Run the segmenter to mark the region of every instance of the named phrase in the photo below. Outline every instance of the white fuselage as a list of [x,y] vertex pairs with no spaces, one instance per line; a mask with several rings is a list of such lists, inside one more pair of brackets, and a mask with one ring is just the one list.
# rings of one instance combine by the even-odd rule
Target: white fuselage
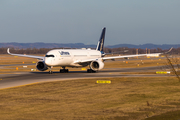
[[85,49],[55,49],[50,51],[46,54],[45,61],[46,65],[51,66],[62,66],[67,67],[65,66],[70,67],[83,67],[88,65],[87,63],[85,64],[77,64],[73,62],[78,61],[84,60],[96,58],[101,58],[101,52],[96,50],[87,49],[83,50]]

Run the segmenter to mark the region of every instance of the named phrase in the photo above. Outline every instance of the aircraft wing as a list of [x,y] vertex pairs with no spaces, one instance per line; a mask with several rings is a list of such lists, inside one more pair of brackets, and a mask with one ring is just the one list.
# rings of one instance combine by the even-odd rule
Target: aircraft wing
[[85,63],[93,61],[102,60],[109,60],[121,58],[137,57],[142,56],[152,56],[150,57],[154,56],[155,57],[160,55],[161,54],[166,54],[170,52],[173,48],[174,47],[170,48],[167,52],[159,53],[144,54],[130,55],[116,56],[108,57],[96,58],[92,59],[80,60],[75,61],[74,63],[80,63],[78,64],[83,63]]
[[112,59],[123,58],[135,57],[144,56],[158,56],[163,53],[154,53],[152,54],[145,54],[131,55],[127,55],[119,56],[105,57],[101,58],[104,60]]
[[93,61],[102,60],[109,60],[121,58],[127,58],[132,57],[145,56],[150,56],[148,55],[155,56],[159,56],[160,54],[164,54],[162,53],[155,53],[151,54],[144,54],[134,55],[130,55],[116,56],[108,57],[96,58],[92,59],[80,60],[75,61],[74,63],[84,63]]
[[111,59],[124,58],[134,57],[143,56],[154,56],[155,57],[160,55],[161,54],[166,54],[170,52],[173,48],[174,47],[170,48],[167,52],[159,53],[143,54],[131,55],[115,56],[109,57],[104,57],[101,59],[106,60]]
[[44,57],[40,56],[27,55],[21,54],[14,54],[10,53],[9,48],[7,49],[7,53],[11,55],[25,57],[34,58],[42,60],[44,60]]

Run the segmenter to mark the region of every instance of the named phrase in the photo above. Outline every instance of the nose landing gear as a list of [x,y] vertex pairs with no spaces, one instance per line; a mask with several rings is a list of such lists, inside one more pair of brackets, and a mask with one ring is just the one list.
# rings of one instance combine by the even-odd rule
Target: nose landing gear
[[52,71],[53,66],[52,66],[50,67],[49,68],[49,74],[50,74],[54,73]]

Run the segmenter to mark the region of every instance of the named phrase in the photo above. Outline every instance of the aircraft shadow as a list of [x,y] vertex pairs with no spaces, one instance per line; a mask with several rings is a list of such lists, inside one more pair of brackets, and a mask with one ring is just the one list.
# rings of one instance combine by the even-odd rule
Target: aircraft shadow
[[[85,71],[69,71],[68,73],[64,73],[56,72],[56,71],[52,73],[54,74],[63,74],[76,73],[88,73]],[[49,74],[49,72],[31,72],[29,73],[38,74]]]

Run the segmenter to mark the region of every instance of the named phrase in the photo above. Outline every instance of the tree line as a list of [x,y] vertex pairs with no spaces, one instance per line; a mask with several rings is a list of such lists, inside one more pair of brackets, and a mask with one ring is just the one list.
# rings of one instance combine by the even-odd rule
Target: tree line
[[[160,48],[152,49],[143,49],[139,48],[137,51],[137,48],[131,48],[121,47],[119,48],[104,48],[104,52],[106,53],[110,53],[125,54],[136,54],[138,51],[138,54],[141,54],[150,53],[148,52],[153,53],[160,53],[165,51],[169,51],[168,50],[164,50]],[[45,54],[49,51],[53,49],[67,49],[65,48],[30,48],[24,49],[20,48],[22,49],[16,48],[10,48],[10,52],[12,53],[23,54]],[[180,47],[178,48],[173,48],[173,51],[172,49],[171,54],[179,54],[180,52]],[[4,47],[0,48],[0,54],[7,54],[7,48],[2,48]],[[127,52],[124,52],[125,51]]]

